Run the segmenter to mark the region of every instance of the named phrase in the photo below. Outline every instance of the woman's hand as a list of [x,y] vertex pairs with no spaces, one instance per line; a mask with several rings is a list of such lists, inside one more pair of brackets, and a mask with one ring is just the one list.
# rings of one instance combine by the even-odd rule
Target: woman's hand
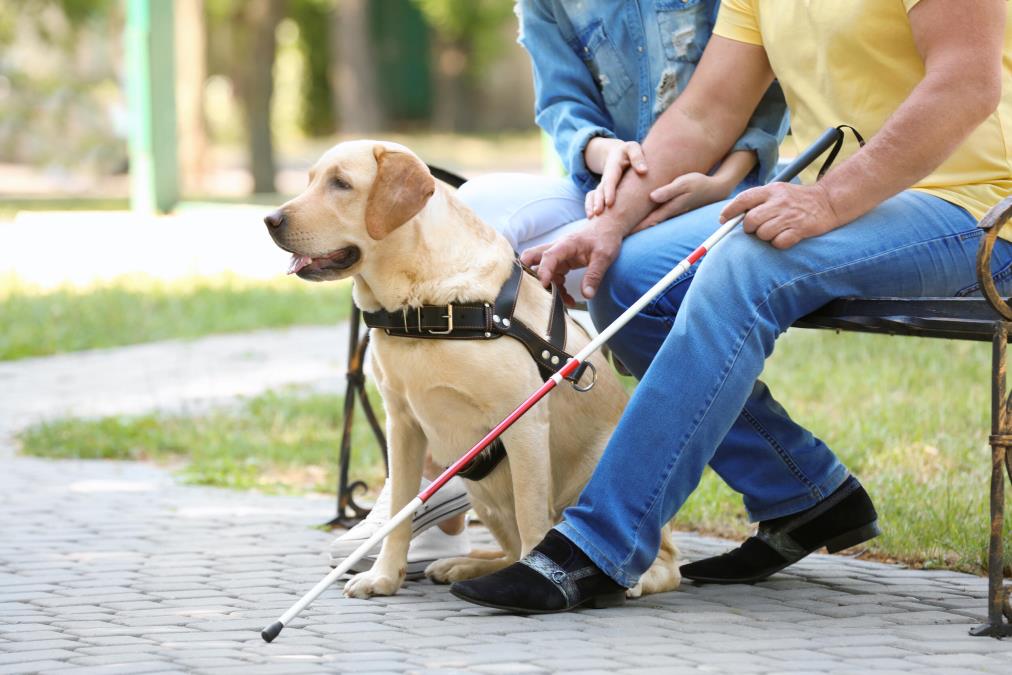
[[[640,144],[634,141],[623,141],[616,139],[597,137],[592,140],[587,149],[588,168],[594,169],[595,164],[600,168],[601,178],[599,185],[593,190],[587,193],[585,201],[586,218],[593,218],[614,204],[618,184],[627,169],[631,166],[638,174],[643,175],[647,172],[646,160]],[[603,163],[589,161],[592,155],[604,158]]]
[[650,199],[656,206],[631,232],[636,232],[653,226],[663,221],[681,214],[727,198],[733,188],[725,178],[692,172],[678,177],[669,183],[650,192]]

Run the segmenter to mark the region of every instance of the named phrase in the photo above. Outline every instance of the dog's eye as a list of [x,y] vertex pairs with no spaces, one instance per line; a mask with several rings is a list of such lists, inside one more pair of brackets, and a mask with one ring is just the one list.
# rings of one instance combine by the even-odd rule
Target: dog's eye
[[337,176],[335,176],[330,179],[330,187],[334,189],[343,190],[350,190],[351,186],[348,182]]

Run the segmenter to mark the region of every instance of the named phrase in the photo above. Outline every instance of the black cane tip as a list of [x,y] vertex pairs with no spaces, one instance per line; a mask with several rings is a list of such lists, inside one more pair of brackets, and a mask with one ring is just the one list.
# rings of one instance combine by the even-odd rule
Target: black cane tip
[[276,638],[284,627],[284,625],[279,620],[264,629],[261,633],[261,636],[265,642],[270,643]]

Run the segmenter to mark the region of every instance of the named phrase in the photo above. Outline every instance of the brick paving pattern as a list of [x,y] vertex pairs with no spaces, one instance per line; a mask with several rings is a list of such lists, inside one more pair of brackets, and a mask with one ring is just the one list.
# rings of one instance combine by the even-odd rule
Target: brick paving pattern
[[[106,413],[113,393],[131,413],[142,407],[175,407],[220,400],[290,381],[309,384],[304,368],[260,367],[258,385],[242,355],[310,354],[310,360],[327,360],[331,385],[338,382],[343,329],[324,339],[314,331],[286,333],[286,350],[266,349],[275,343],[252,337],[176,343],[0,364],[0,492],[0,673],[130,673],[189,672],[235,674],[318,672],[503,673],[579,672],[584,673],[1012,673],[1012,641],[969,637],[966,630],[983,618],[986,583],[983,578],[944,571],[919,571],[836,556],[813,556],[766,582],[751,586],[685,586],[678,592],[639,599],[619,608],[532,617],[511,616],[458,601],[443,587],[426,582],[408,583],[398,596],[364,601],[344,599],[336,586],[298,617],[272,645],[263,643],[258,633],[328,571],[322,551],[332,535],[313,527],[331,517],[333,506],[329,498],[272,496],[182,485],[162,468],[131,462],[54,461],[15,457],[8,435],[30,420],[66,413]],[[687,560],[722,552],[730,543],[682,533],[678,541]],[[189,378],[176,375],[167,382],[157,372],[176,373],[185,360],[198,373],[206,361],[214,371],[209,388],[175,387]],[[475,542],[489,541],[484,529],[472,528]],[[301,339],[317,345],[300,352]]]

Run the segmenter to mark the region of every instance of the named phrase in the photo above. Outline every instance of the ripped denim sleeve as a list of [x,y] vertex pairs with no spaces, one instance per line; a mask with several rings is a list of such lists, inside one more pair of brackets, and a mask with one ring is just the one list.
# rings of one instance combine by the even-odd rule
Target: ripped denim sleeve
[[615,137],[612,120],[608,112],[600,89],[592,73],[571,45],[574,38],[571,27],[557,21],[552,1],[544,0],[520,0],[517,7],[520,23],[519,43],[528,51],[532,62],[535,96],[535,122],[551,137],[553,144],[573,182],[585,192],[596,186],[599,177],[589,171],[585,163],[583,153],[590,140],[596,136]]
[[752,116],[744,133],[733,146],[732,151],[741,150],[750,150],[755,152],[758,160],[756,166],[744,182],[752,185],[762,185],[770,179],[775,169],[778,159],[779,147],[789,128],[789,114],[782,90],[778,82],[774,81],[761,100]]

